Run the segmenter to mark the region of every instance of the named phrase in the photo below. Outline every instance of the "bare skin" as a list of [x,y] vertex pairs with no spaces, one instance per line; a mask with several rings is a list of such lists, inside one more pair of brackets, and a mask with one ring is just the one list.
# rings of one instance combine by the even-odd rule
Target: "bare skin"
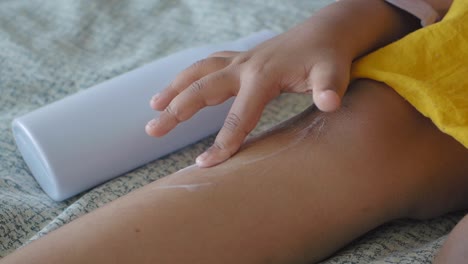
[[[353,60],[359,57],[396,40],[417,29],[420,23],[415,17],[381,0],[374,1],[362,0],[347,0],[333,3],[315,13],[308,19],[287,31],[245,52],[235,52],[229,51],[216,53],[207,58],[196,63],[180,73],[166,89],[153,97],[150,103],[155,110],[162,111],[158,118],[147,123],[146,130],[149,135],[158,137],[162,136],[206,106],[219,104],[232,96],[236,97],[222,128],[219,132],[213,145],[196,159],[197,166],[208,167],[221,163],[236,153],[246,137],[257,123],[266,104],[282,92],[310,93],[316,106],[324,112],[332,112],[338,109],[349,83],[349,74]],[[444,16],[451,4],[451,0],[426,0],[428,6],[434,7],[440,17]]]
[[205,106],[218,104],[233,96],[236,97],[222,129],[220,130],[212,147],[196,159],[197,166],[208,167],[221,163],[237,152],[247,135],[256,125],[266,104],[282,92],[311,93],[316,107],[328,113],[338,109],[349,83],[349,72],[354,59],[371,51],[392,42],[418,28],[417,19],[384,1],[348,0],[336,2],[318,11],[302,23],[246,52],[234,52],[230,51],[216,53],[181,72],[166,89],[152,99],[150,104],[155,110],[162,111],[157,119],[151,120],[145,128],[149,135],[160,137],[172,130],[177,124],[186,120]]
[[0,263],[251,263],[310,263],[323,259],[362,234],[390,220],[405,217],[422,219],[467,207],[468,167],[468,151],[452,138],[442,133],[427,119],[423,117],[391,89],[380,83],[363,80],[354,83],[344,98],[341,110],[333,113],[323,113],[312,108],[244,145],[238,154],[220,165],[210,168],[190,167],[148,185],[101,208],[55,231],[6,257]]
[[468,258],[468,216],[465,216],[455,227],[448,237],[442,248],[436,257],[434,261],[435,264],[450,264],[465,263]]

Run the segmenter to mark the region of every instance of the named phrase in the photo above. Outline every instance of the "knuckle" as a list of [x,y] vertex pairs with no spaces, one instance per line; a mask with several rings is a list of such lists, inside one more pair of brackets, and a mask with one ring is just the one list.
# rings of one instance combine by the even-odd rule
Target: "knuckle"
[[223,125],[223,128],[231,133],[242,133],[242,136],[246,136],[248,133],[248,131],[247,131],[241,127],[241,120],[237,114],[233,113],[229,113]]
[[231,61],[231,59],[226,57],[208,57],[194,62],[188,69],[189,72],[212,72],[218,70],[227,66]]
[[229,113],[224,123],[223,128],[231,132],[233,132],[237,130],[240,124],[240,119],[238,115],[234,113]]
[[183,121],[183,119],[179,116],[181,115],[180,111],[178,111],[177,107],[175,107],[171,104],[170,104],[165,108],[164,112],[166,113],[177,120],[179,122]]
[[187,90],[191,95],[191,103],[196,105],[199,107],[197,108],[202,108],[207,105],[206,99],[202,91],[205,86],[205,82],[201,81],[203,80],[199,80],[194,82],[189,86]]
[[209,56],[210,58],[213,57],[218,57],[222,56],[225,52],[226,51],[216,51],[218,52],[211,53]]
[[176,113],[173,106],[171,104],[167,106],[164,111],[168,114],[172,116],[175,116],[176,114]]
[[231,54],[231,52],[226,50],[222,50],[224,51],[218,51],[211,54],[210,57],[223,57],[227,56]]
[[[234,92],[233,91],[234,87],[237,87],[234,85],[226,85],[228,84],[232,84],[236,82],[236,77],[231,70],[223,70],[222,71],[218,71],[217,73],[212,75],[211,78],[209,82],[212,86],[213,85],[215,84],[219,86],[221,90]],[[233,92],[232,95],[236,95]]]
[[238,55],[232,59],[232,64],[243,64],[245,63],[251,59],[251,56],[247,54],[240,54]]
[[213,147],[220,150],[226,150],[226,145],[220,141],[218,140],[217,140],[213,143]]
[[249,79],[253,80],[254,81],[262,81],[268,79],[273,79],[278,77],[277,73],[276,75],[274,70],[269,68],[270,66],[267,65],[262,63],[250,63],[245,65],[245,68],[243,68],[243,75],[244,75]]
[[204,85],[204,83],[200,80],[198,80],[194,82],[189,86],[188,90],[192,93],[195,94],[200,94],[202,89],[203,89]]
[[195,62],[191,65],[191,69],[192,68],[196,69],[205,67],[207,63],[207,60],[209,60],[209,58],[204,58],[206,59],[202,59]]

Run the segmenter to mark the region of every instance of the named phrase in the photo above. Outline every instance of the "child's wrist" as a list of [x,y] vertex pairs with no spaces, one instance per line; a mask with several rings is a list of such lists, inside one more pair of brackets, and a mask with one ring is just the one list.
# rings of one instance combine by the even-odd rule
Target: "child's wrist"
[[319,36],[323,36],[331,41],[335,41],[337,46],[344,51],[345,54],[353,59],[357,58],[392,42],[417,29],[419,24],[418,20],[411,15],[383,1],[353,0],[342,1],[329,5],[312,16],[307,22]]

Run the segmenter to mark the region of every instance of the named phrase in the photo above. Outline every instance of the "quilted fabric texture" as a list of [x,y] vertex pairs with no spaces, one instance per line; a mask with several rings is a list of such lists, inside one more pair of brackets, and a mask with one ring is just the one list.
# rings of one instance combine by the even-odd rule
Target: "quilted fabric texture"
[[[270,29],[279,33],[286,30],[332,0],[296,0],[290,1],[272,0],[268,1],[254,0],[227,1],[205,0],[98,0],[94,1],[50,0],[10,1],[0,1],[0,257],[8,254],[17,248],[133,190],[191,164],[196,156],[208,147],[213,138],[209,138],[144,166],[85,193],[61,203],[54,202],[45,195],[29,172],[18,151],[13,140],[10,125],[13,118],[135,68],[163,56],[182,49],[204,44],[231,40],[262,29]],[[428,221],[402,220],[390,223],[371,232],[340,251],[322,263],[429,263],[447,234],[460,218],[462,214],[452,214]],[[299,112],[311,102],[309,96],[283,95],[271,103],[265,111],[257,132]]]

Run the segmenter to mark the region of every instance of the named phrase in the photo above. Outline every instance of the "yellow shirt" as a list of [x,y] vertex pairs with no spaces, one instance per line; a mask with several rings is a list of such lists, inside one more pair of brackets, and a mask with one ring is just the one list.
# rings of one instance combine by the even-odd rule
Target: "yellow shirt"
[[452,136],[468,149],[468,0],[455,0],[442,21],[416,31],[397,41],[374,52],[356,61],[352,68],[351,79],[367,78],[383,82],[394,89],[420,112],[431,119],[440,130]]

